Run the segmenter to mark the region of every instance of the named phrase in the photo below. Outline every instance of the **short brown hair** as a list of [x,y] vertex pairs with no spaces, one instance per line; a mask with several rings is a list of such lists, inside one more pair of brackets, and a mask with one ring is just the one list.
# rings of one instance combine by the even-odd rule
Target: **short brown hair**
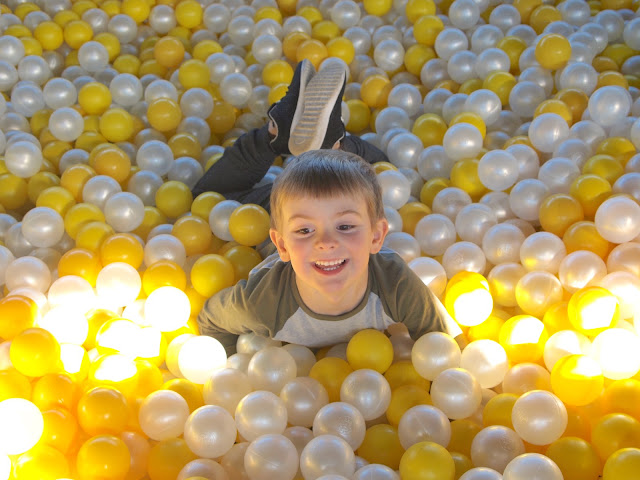
[[355,195],[362,195],[365,200],[371,223],[374,224],[385,216],[383,207],[381,189],[374,170],[371,165],[364,160],[358,155],[340,150],[330,150],[326,149],[305,152],[294,159],[275,180],[270,197],[271,221],[272,228],[277,229],[282,212],[282,205],[285,199],[303,195],[319,198],[348,194]]

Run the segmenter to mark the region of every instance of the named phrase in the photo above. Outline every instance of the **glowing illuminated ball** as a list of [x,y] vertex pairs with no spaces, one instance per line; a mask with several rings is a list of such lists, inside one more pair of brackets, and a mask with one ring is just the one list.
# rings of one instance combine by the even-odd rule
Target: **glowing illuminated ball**
[[445,293],[444,304],[447,310],[460,325],[467,326],[473,326],[478,325],[485,321],[489,316],[493,308],[493,300],[486,280],[482,275],[476,274],[475,276],[469,272],[459,272],[451,278],[448,285]]
[[190,314],[190,305],[188,297],[182,290],[171,286],[167,286],[158,288],[149,294],[144,305],[144,316],[149,325],[153,326],[164,332],[174,331],[186,324]]
[[42,414],[38,408],[31,402],[27,400],[19,398],[11,398],[0,402],[0,418],[4,427],[0,436],[0,453],[10,455],[18,455],[32,448],[41,438],[44,428],[44,422]]
[[579,406],[587,405],[596,399],[602,394],[604,387],[604,381],[600,365],[593,359],[585,355],[567,355],[556,362],[551,373],[551,383],[553,391],[565,404]]
[[19,372],[27,376],[37,377],[54,372],[58,369],[60,360],[60,345],[54,336],[49,332],[41,328],[29,328],[16,335],[11,341],[10,354],[11,363]]
[[543,323],[535,317],[528,315],[517,315],[506,321],[500,330],[499,337],[499,342],[503,347],[512,363],[535,362],[541,360],[544,350],[544,346],[548,338],[548,333]]
[[96,290],[98,297],[105,300],[109,304],[124,306],[128,305],[134,301],[139,295],[142,285],[140,275],[136,269],[128,263],[120,262],[114,262],[104,266],[98,275],[96,281]]
[[590,354],[601,366],[603,375],[607,378],[617,380],[629,378],[635,375],[640,369],[640,338],[632,331],[627,330],[623,328],[611,328],[603,331],[594,338],[592,347]]
[[389,367],[393,360],[393,347],[388,337],[382,332],[371,329],[366,329],[355,334],[350,340],[347,347],[347,359],[350,365],[355,369],[367,368],[372,369],[380,373],[384,373]]
[[225,367],[227,358],[225,350],[221,343],[213,337],[203,336],[195,336],[187,339],[185,343],[181,346],[178,355],[178,362],[179,370],[185,378],[196,384],[204,384],[214,372]]
[[28,297],[23,295],[11,295],[0,300],[0,337],[6,340],[10,340],[23,331],[33,326],[40,315],[38,307],[35,301]]
[[401,478],[409,480],[453,480],[455,477],[455,463],[450,453],[442,446],[432,442],[427,441],[417,443],[411,446],[402,456],[399,467]]
[[246,204],[235,208],[229,217],[228,224],[229,232],[234,240],[242,245],[253,246],[258,245],[268,238],[270,225],[270,220],[268,212],[261,206],[253,204]]
[[461,368],[468,370],[480,384],[482,388],[492,388],[501,383],[509,367],[508,359],[504,348],[498,343],[492,340],[486,339],[472,342],[463,350],[460,364]]
[[617,298],[607,290],[601,287],[586,287],[573,293],[569,301],[567,313],[570,323],[575,329],[589,337],[594,337],[608,328],[615,325],[619,319],[619,303]]

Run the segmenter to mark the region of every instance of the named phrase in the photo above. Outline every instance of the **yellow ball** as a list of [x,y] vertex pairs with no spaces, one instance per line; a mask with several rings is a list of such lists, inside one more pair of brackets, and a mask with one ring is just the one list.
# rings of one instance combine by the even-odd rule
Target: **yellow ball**
[[405,7],[405,12],[409,21],[413,24],[421,17],[425,15],[436,15],[436,8],[435,3],[431,0],[408,0],[408,1]]
[[85,43],[91,40],[93,36],[93,31],[91,27],[87,22],[80,20],[72,20],[65,25],[63,29],[63,34],[65,42],[73,49],[77,50]]
[[36,26],[33,33],[35,38],[42,46],[45,50],[55,50],[63,44],[64,40],[63,30],[59,25],[52,21],[43,21]]
[[112,98],[109,88],[103,84],[98,82],[89,82],[81,87],[78,93],[78,103],[87,114],[92,115],[102,115],[110,106]]
[[162,97],[154,100],[148,106],[147,116],[150,126],[161,132],[167,132],[176,129],[182,119],[182,112],[177,102],[169,98]]
[[400,464],[404,451],[399,439],[397,429],[388,424],[378,424],[367,429],[364,440],[355,453],[371,463],[377,463],[385,465],[392,469],[397,470]]
[[46,374],[56,372],[60,364],[60,345],[54,336],[48,331],[41,328],[29,328],[19,333],[11,340],[11,344],[9,352],[11,363],[18,372],[29,377],[40,377]]
[[640,467],[640,449],[636,448],[622,448],[611,455],[607,460],[605,464],[602,479],[605,480],[631,480],[635,478]]
[[[624,414],[616,413],[603,416],[594,423],[592,431],[592,443],[600,458],[604,462],[617,451],[626,448],[640,449],[640,423],[632,417]],[[611,480],[631,478],[626,476],[610,476]],[[607,468],[605,464],[605,472]]]
[[311,39],[302,41],[298,46],[296,50],[296,60],[298,63],[305,59],[309,60],[317,70],[324,59],[325,60],[328,56],[328,50],[324,43],[317,39],[313,38]]
[[562,237],[571,225],[584,219],[584,212],[580,202],[568,194],[558,193],[549,196],[542,201],[539,212],[540,222],[543,229],[556,235]]
[[121,4],[121,13],[126,15],[132,18],[135,22],[139,24],[145,21],[149,17],[150,11],[150,3],[145,0],[123,0]]
[[589,158],[583,166],[582,173],[585,174],[594,174],[601,177],[611,184],[614,184],[617,179],[624,174],[624,169],[620,161],[619,161],[610,155],[599,153]]
[[198,26],[202,23],[203,13],[203,9],[200,3],[195,0],[183,0],[175,6],[175,17],[179,25],[187,28],[192,29]]
[[160,65],[167,68],[176,68],[183,62],[185,51],[185,47],[182,41],[175,37],[171,36],[164,36],[157,41],[153,47],[153,56]]
[[578,250],[587,250],[597,254],[601,258],[605,261],[613,246],[600,235],[593,221],[581,221],[575,223],[568,228],[562,238],[568,254]]
[[333,57],[340,58],[348,65],[352,62],[355,57],[355,49],[351,41],[347,38],[338,36],[331,39],[327,42],[328,56]]
[[416,20],[414,24],[414,35],[417,42],[426,46],[433,47],[438,34],[444,29],[444,23],[439,17],[433,14],[428,15],[423,15]]
[[348,362],[354,370],[366,368],[374,370],[380,373],[384,373],[389,368],[393,361],[393,347],[390,340],[383,332],[372,329],[367,329],[358,332],[349,341],[346,352]]
[[190,216],[184,216],[178,219],[174,224],[172,230],[172,235],[179,239],[184,246],[188,256],[199,254],[204,254],[208,249],[211,243],[212,233],[208,222],[197,216],[194,215]]
[[429,46],[422,44],[413,44],[406,50],[404,58],[404,64],[408,72],[420,77],[421,71],[425,63],[433,59],[437,56],[434,50]]
[[506,321],[500,330],[499,337],[499,342],[505,350],[512,364],[527,362],[537,362],[541,361],[544,350],[544,346],[549,336],[543,323],[535,317],[528,315],[517,315]]
[[346,102],[349,109],[349,120],[346,126],[347,130],[352,133],[358,133],[366,129],[369,124],[371,113],[368,105],[361,100],[357,99],[351,99]]
[[582,207],[586,218],[593,219],[597,210],[601,203],[609,197],[612,193],[612,188],[610,183],[605,179],[598,175],[590,173],[582,175],[576,178],[572,183],[570,187],[570,195],[579,201]]
[[263,207],[253,204],[246,204],[238,207],[234,210],[229,218],[229,231],[234,240],[242,245],[253,246],[258,245],[269,237],[270,219],[268,212]]
[[391,9],[393,5],[393,0],[363,0],[363,6],[365,10],[369,15],[380,16],[386,15]]
[[156,191],[155,199],[157,208],[165,215],[169,218],[177,218],[190,211],[191,205],[193,201],[193,196],[188,186],[181,182],[177,181],[167,181]]
[[567,63],[571,56],[571,46],[567,38],[559,34],[544,34],[537,43],[535,47],[535,57],[542,67],[551,70],[557,70],[563,67]]
[[95,221],[104,222],[105,220],[104,214],[97,205],[87,203],[78,203],[70,207],[64,217],[64,222],[65,230],[70,237],[75,240],[77,234],[82,226],[87,223]]
[[486,187],[482,183],[479,178],[478,169],[479,160],[475,159],[464,159],[456,162],[453,167],[450,173],[451,183],[452,186],[460,188],[469,194],[476,201],[480,199],[487,191]]
[[326,357],[317,361],[312,367],[309,373],[309,376],[320,382],[326,388],[330,402],[335,402],[340,401],[340,390],[342,383],[347,376],[353,372],[353,368],[343,359],[335,357]]
[[553,391],[565,404],[577,406],[583,406],[588,404],[597,399],[602,393],[604,386],[604,379],[601,368],[597,362],[590,357],[583,355],[567,355],[556,362],[551,372],[551,383]]
[[203,61],[195,59],[186,60],[179,68],[178,73],[178,78],[181,84],[185,89],[194,88],[205,88],[209,85],[210,77],[210,71],[207,65]]
[[431,397],[426,389],[416,385],[410,384],[397,387],[392,391],[391,400],[386,412],[386,418],[393,427],[397,428],[402,417],[406,411],[415,406],[420,405],[432,405]]
[[251,270],[262,261],[262,258],[258,252],[253,248],[243,245],[235,245],[224,252],[223,256],[231,261],[234,269],[235,275],[234,283],[242,279],[247,280]]
[[126,141],[134,134],[134,122],[132,116],[125,110],[121,108],[113,108],[106,111],[101,117],[99,123],[100,133],[109,141],[114,143]]
[[563,475],[564,480],[598,480],[602,468],[600,460],[595,450],[591,444],[581,438],[573,437],[563,437],[550,444],[545,454],[558,465]]
[[215,192],[204,192],[197,196],[194,200],[191,207],[191,213],[196,216],[208,221],[209,216],[210,212],[217,203],[224,200],[224,196],[222,194]]
[[401,478],[405,480],[454,480],[455,476],[455,464],[451,455],[444,447],[432,442],[420,442],[413,445],[403,454],[399,465]]
[[218,254],[207,254],[199,258],[194,264],[190,274],[191,282],[195,290],[201,295],[208,298],[222,289],[232,286],[235,278],[235,274],[233,266],[230,260]]
[[379,74],[375,74],[364,79],[361,85],[361,99],[371,108],[382,108],[386,106],[389,93],[393,87],[390,81],[386,76]]
[[106,480],[113,480],[124,477],[128,473],[131,456],[126,444],[118,437],[111,435],[98,435],[91,438],[84,442],[80,448],[77,455],[77,470],[82,478],[102,478]]
[[483,410],[482,417],[484,427],[499,425],[513,429],[513,425],[511,416],[513,407],[519,396],[511,393],[502,393],[495,396],[488,401]]
[[[610,292],[602,287],[590,286],[581,289],[573,293],[569,301],[567,313],[570,322],[576,330],[590,337],[594,337],[608,328],[615,326],[619,320],[620,316],[618,299]],[[596,309],[593,308],[597,305]]]
[[283,83],[289,84],[292,80],[294,71],[289,63],[281,59],[277,59],[269,62],[265,65],[262,71],[262,79],[264,84],[270,88],[278,84]]

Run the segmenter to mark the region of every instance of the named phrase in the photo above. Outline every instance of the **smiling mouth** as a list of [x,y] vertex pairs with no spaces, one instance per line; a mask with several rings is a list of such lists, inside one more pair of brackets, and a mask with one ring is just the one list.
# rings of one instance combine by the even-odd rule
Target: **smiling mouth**
[[340,260],[328,261],[318,261],[314,263],[315,267],[323,271],[328,272],[337,270],[341,268],[347,261],[345,258]]

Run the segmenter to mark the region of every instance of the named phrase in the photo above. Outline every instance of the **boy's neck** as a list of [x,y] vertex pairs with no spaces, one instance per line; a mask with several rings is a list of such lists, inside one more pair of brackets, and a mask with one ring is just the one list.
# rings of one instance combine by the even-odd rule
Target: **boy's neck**
[[313,312],[321,315],[336,316],[342,315],[352,311],[361,303],[367,290],[367,281],[362,285],[354,285],[353,288],[349,288],[337,295],[326,296],[316,291],[312,291],[308,292],[300,289],[296,281],[296,284],[300,297],[307,308]]

